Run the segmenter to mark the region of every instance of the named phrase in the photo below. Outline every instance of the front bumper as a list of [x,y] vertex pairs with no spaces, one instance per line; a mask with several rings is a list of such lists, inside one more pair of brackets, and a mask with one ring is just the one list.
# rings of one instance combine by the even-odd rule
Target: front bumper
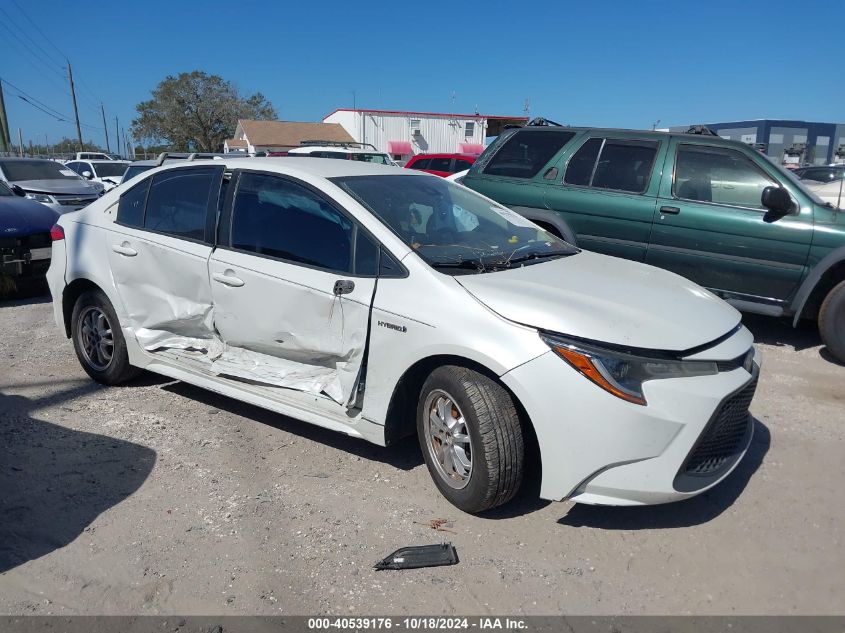
[[539,444],[542,463],[541,497],[552,500],[570,499],[581,503],[611,505],[636,505],[666,503],[694,496],[719,483],[736,467],[750,444],[753,426],[745,404],[746,417],[732,419],[731,438],[722,437],[714,425],[724,404],[742,395],[750,402],[761,359],[756,349],[752,373],[740,368],[710,376],[690,377],[648,381],[643,386],[648,405],[644,406],[628,403],[602,390],[572,369],[552,351],[505,374],[502,379],[520,400],[532,422]]

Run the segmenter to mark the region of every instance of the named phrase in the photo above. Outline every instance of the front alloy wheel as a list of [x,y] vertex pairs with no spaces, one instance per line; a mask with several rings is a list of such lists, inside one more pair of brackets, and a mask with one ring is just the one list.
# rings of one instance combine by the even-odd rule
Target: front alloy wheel
[[438,489],[453,505],[467,512],[481,512],[508,502],[517,492],[521,484],[524,466],[524,447],[521,423],[514,401],[506,389],[492,377],[462,366],[444,366],[436,369],[429,375],[422,388],[417,411],[417,429],[419,441],[427,467]]
[[469,482],[472,471],[472,449],[466,421],[460,409],[449,394],[441,390],[433,390],[426,399],[425,408],[428,413],[426,424],[427,443],[430,457],[443,480],[454,489],[463,489]]

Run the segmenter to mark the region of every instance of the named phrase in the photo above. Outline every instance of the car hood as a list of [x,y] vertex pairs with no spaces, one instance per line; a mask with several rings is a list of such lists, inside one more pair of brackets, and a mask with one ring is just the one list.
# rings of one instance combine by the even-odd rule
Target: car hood
[[91,185],[86,181],[76,180],[47,179],[45,180],[36,180],[18,181],[11,183],[17,185],[26,191],[34,193],[84,195],[97,195],[100,189]]
[[22,198],[1,196],[0,201],[0,237],[14,237],[40,233],[49,232],[51,228],[57,221],[59,214],[43,204]]
[[736,327],[740,321],[739,312],[705,289],[673,273],[654,267],[613,257],[586,252],[572,256],[498,272],[454,277],[456,281],[481,302],[506,319],[536,328],[600,342],[659,350],[682,351],[713,341]]

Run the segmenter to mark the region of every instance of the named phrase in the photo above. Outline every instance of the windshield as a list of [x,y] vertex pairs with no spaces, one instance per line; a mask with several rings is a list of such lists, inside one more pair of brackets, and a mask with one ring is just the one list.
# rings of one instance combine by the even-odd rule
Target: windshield
[[394,164],[387,155],[378,153],[351,153],[351,159],[354,160],[372,163],[388,165],[392,165]]
[[147,171],[153,167],[150,165],[132,165],[125,169],[125,173],[123,177],[123,181],[127,181],[141,173]]
[[576,253],[578,249],[543,230],[513,211],[486,199],[472,191],[441,178],[418,175],[380,175],[336,178],[332,180],[371,211],[430,265],[456,272],[488,272]]
[[75,172],[65,166],[50,160],[27,160],[14,160],[0,161],[0,167],[5,175],[7,181],[12,182],[34,180],[82,180]]
[[127,163],[112,161],[110,162],[94,163],[93,166],[96,172],[97,178],[112,177],[122,177],[127,168]]
[[780,172],[780,173],[785,175],[790,182],[796,186],[816,204],[823,206],[829,206],[829,203],[825,202],[818,194],[807,187],[807,184],[798,178],[791,170],[785,169],[779,165],[772,163]]

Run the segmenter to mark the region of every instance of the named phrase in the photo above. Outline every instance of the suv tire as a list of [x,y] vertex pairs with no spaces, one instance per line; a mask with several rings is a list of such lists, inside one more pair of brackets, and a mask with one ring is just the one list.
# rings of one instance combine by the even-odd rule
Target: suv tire
[[828,350],[838,361],[845,363],[845,281],[842,281],[831,289],[823,301],[819,312],[818,323],[820,335]]
[[501,385],[485,375],[461,366],[442,366],[433,371],[423,385],[417,411],[417,428],[419,441],[427,467],[437,487],[449,502],[465,512],[478,513],[508,502],[519,490],[523,476],[525,454],[521,423],[516,407],[510,395]]
[[90,290],[80,295],[73,308],[71,319],[71,334],[76,354],[83,368],[90,377],[101,384],[116,385],[127,381],[140,374],[142,370],[130,365],[126,345],[118,319],[111,302],[101,290]]

